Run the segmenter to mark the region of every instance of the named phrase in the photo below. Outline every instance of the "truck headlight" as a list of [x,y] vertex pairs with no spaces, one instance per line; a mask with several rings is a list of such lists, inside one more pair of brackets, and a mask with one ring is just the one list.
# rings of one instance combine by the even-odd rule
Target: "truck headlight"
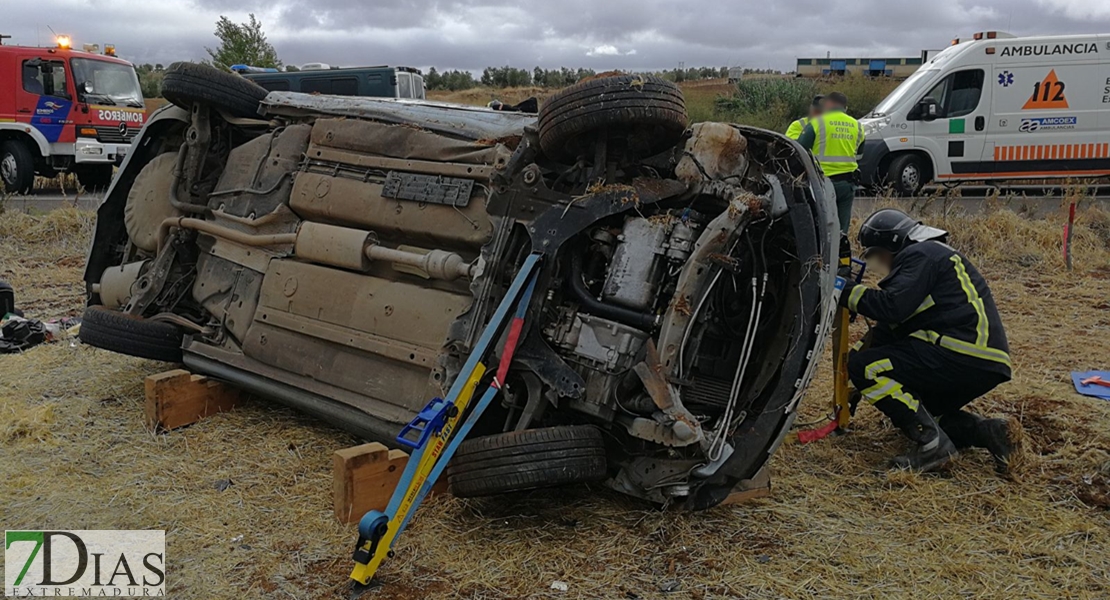
[[876,136],[884,129],[890,125],[891,121],[891,117],[888,116],[869,120],[863,124],[864,132],[866,137]]

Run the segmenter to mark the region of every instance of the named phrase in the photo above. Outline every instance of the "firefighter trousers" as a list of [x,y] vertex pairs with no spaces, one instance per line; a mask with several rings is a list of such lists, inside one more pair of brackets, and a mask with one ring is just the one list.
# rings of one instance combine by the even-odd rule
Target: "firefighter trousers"
[[944,426],[943,416],[956,414],[969,403],[1010,378],[995,371],[981,359],[962,355],[948,349],[913,338],[905,338],[888,344],[850,353],[848,363],[849,378],[865,400],[873,404],[885,398],[893,398],[916,412],[921,405]]

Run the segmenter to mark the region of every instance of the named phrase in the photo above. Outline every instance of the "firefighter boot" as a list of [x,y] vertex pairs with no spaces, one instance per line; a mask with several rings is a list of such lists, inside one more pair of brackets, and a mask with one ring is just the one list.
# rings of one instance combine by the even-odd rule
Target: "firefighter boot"
[[910,409],[906,404],[891,397],[887,397],[875,403],[876,408],[883,412],[904,435],[918,446],[910,453],[893,458],[890,465],[895,468],[910,469],[925,472],[937,470],[958,455],[958,451],[946,433],[940,428],[924,406],[918,406],[916,411]]
[[1007,475],[1018,449],[1020,437],[1019,427],[1005,419],[990,419],[962,410],[944,415],[940,421],[942,429],[947,433],[957,448],[977,447],[987,449],[993,458],[996,472]]

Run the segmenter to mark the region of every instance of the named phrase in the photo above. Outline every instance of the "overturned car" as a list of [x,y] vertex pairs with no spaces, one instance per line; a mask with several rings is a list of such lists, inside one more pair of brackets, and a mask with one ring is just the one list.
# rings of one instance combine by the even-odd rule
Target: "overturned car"
[[456,495],[475,496],[593,480],[649,501],[706,509],[757,476],[790,428],[831,322],[836,225],[830,186],[804,150],[779,134],[731,124],[703,123],[689,127],[680,89],[652,77],[618,76],[587,80],[554,95],[537,116],[444,104],[264,91],[245,80],[198,65],[182,64],[167,73],[164,93],[173,103],[149,119],[100,208],[85,275],[90,299],[80,337],[88,344],[141,357],[174,361],[321,418],[368,439],[389,443],[431,398],[445,394],[527,255],[543,254],[539,282],[500,397],[455,456],[447,474]]

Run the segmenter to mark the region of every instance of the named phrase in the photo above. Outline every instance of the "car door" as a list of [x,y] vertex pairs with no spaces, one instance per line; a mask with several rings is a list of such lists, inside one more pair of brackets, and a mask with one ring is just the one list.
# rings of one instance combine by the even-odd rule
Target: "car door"
[[17,120],[28,123],[36,128],[51,143],[63,141],[72,142],[72,132],[67,136],[62,136],[72,108],[72,97],[69,90],[66,63],[61,60],[44,60],[37,57],[21,60],[20,83],[16,90]]
[[986,131],[990,110],[990,87],[985,85],[987,70],[983,67],[971,67],[953,71],[920,98],[921,103],[927,99],[934,100],[937,108],[936,118],[931,118],[919,111],[914,129],[915,146],[928,152],[933,158],[937,171],[935,175],[938,180],[955,179],[981,174],[985,169],[983,161],[987,136]]

